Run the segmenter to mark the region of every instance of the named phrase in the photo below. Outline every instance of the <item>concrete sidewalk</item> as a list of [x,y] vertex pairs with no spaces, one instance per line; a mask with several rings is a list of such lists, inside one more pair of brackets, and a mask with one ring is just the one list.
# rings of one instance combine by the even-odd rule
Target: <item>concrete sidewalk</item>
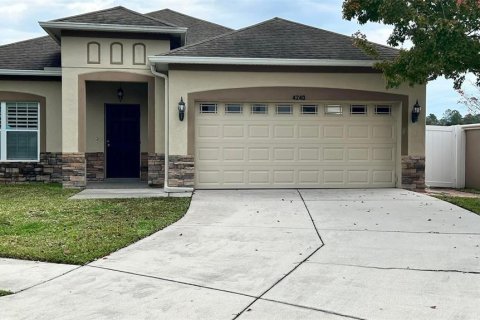
[[420,319],[475,319],[480,313],[480,225],[480,217],[465,210],[428,196],[397,189],[375,190],[275,190],[195,191],[190,209],[184,218],[167,228],[111,255],[17,294],[0,298],[0,319],[170,319]]
[[75,265],[59,264],[42,262],[0,258],[0,290],[4,290],[16,293],[30,288],[54,279],[74,270],[79,267]]

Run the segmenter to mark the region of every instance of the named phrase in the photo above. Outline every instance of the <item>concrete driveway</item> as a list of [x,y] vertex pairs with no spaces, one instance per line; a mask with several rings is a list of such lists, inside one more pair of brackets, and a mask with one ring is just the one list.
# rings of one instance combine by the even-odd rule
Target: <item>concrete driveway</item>
[[480,216],[431,197],[397,189],[376,190],[289,190],[195,191],[190,209],[184,218],[175,224],[147,238],[102,259],[14,295],[0,298],[0,319],[327,319],[477,319],[480,311]]

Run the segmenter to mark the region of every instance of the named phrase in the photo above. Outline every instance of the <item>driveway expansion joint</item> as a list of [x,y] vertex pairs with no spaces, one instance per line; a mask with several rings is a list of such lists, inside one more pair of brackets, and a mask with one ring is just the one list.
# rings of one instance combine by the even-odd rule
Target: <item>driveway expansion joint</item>
[[20,290],[15,292],[13,292],[13,294],[17,294],[31,289],[35,287],[39,286],[57,279],[62,277],[85,266],[86,265],[80,265],[76,267],[63,273],[48,279],[35,284]]
[[251,295],[234,291],[223,289],[192,283],[166,278],[155,276],[120,270],[111,268],[101,267],[102,266],[87,265],[87,267],[99,269],[107,271],[116,272],[131,275],[163,281],[184,285],[189,286],[221,292],[238,295],[247,297],[252,298],[258,298],[255,296]]
[[[301,200],[310,219],[313,227],[319,239],[321,244],[314,251],[301,261],[294,267],[288,272],[279,279],[271,286],[264,291],[261,295],[257,297],[234,317],[233,320],[237,319],[254,304],[259,300],[266,294],[291,274],[316,253],[322,248],[325,244],[315,224],[315,222],[303,198],[299,189],[296,189]],[[351,318],[356,319],[365,320],[359,318]],[[323,311],[318,309],[317,311]]]
[[276,286],[283,280],[296,270],[299,267],[304,263],[317,252],[325,245],[322,244],[304,259],[301,261],[294,267],[288,272],[279,279],[276,282],[257,297],[254,298],[256,299],[249,304],[236,315],[233,319],[233,320],[237,319],[246,311],[256,302],[259,300],[272,289]]
[[299,189],[297,189],[297,191],[300,197],[307,212],[309,216],[316,233],[319,238],[322,245],[322,246],[325,244],[318,230],[319,230],[316,225],[312,215]]
[[350,319],[361,320],[367,320],[367,319],[349,315],[344,314],[333,311],[318,308],[301,305],[282,301],[273,299],[261,298],[260,299],[260,300],[265,301],[277,303],[281,304],[300,308],[308,310],[320,312],[328,314],[342,317]]
[[475,236],[480,235],[480,233],[463,232],[448,232],[426,231],[416,231],[394,230],[383,230],[361,229],[348,229],[326,228],[321,228],[318,230],[325,231],[329,231],[352,232],[365,232],[388,233],[397,233],[416,234],[420,234],[443,235],[473,235]]
[[451,269],[427,269],[413,268],[389,267],[367,266],[362,265],[331,263],[318,262],[312,261],[306,262],[309,263],[323,265],[343,266],[350,267],[355,267],[367,269],[386,270],[400,270],[407,271],[428,272],[451,273],[472,274],[476,275],[480,275],[480,271],[466,271]]

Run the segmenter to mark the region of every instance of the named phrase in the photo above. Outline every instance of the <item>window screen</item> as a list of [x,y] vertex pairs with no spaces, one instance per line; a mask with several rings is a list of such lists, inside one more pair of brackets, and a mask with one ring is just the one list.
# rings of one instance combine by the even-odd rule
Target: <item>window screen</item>
[[40,123],[39,104],[34,102],[0,102],[0,161],[38,161],[39,157],[39,131]]

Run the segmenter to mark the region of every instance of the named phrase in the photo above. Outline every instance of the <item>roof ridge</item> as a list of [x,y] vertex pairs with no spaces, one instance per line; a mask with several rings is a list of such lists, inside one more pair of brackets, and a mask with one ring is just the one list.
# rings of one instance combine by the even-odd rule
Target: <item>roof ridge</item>
[[165,25],[173,27],[179,27],[175,25],[161,20],[156,18],[152,17],[146,15],[135,11],[120,5],[113,7],[99,10],[80,14],[66,17],[53,20],[50,22],[61,22],[67,19],[70,19],[88,15],[91,14],[96,14],[113,10],[120,9],[124,10],[128,12],[147,19],[165,24]]
[[146,18],[155,21],[160,22],[167,25],[167,26],[176,27],[180,27],[178,26],[173,24],[153,17],[147,16],[149,15],[143,14],[141,13],[130,9],[122,6],[117,6],[117,8],[122,8],[131,13],[135,14],[144,18]]
[[273,18],[258,23],[253,25],[248,26],[237,30],[233,30],[229,32],[210,38],[191,44],[172,50],[164,54],[160,54],[159,56],[165,55],[166,56],[172,53],[178,52],[189,48],[193,46],[199,45],[211,41],[224,37],[234,34],[240,33],[258,26],[265,24],[274,20],[278,18]]
[[0,48],[2,48],[6,47],[23,43],[34,40],[38,40],[44,38],[50,38],[50,36],[48,35],[44,36],[42,36],[29,39],[23,40],[18,41],[1,45],[0,44]]
[[[352,36],[350,36],[336,32],[313,26],[294,21],[282,18],[277,17],[273,19],[276,19],[282,21],[299,25],[317,30],[318,30],[332,34],[350,39],[352,39]],[[385,48],[399,51],[399,49],[385,45],[374,42],[368,41],[368,43],[384,47]]]
[[225,28],[225,29],[234,30],[234,29],[218,24],[210,21],[195,17],[185,14],[181,12],[176,11],[169,8],[164,8],[166,9],[163,9],[146,13],[146,15],[148,15],[156,13],[163,11],[169,11],[180,15],[186,17],[197,20],[199,21],[194,24],[201,22],[209,23],[210,24]]
[[112,10],[114,9],[123,8],[122,6],[116,6],[114,7],[108,8],[94,11],[90,12],[83,13],[66,17],[56,19],[49,21],[52,22],[61,22],[62,20],[74,18],[82,16],[89,14],[99,13]]

